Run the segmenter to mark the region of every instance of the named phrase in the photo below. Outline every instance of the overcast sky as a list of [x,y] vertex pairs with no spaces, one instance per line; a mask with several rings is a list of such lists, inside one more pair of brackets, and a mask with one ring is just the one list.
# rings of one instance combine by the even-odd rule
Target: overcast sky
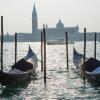
[[44,24],[48,24],[48,27],[55,27],[59,19],[61,19],[64,24],[65,28],[66,27],[76,26],[78,24],[80,28],[80,31],[83,31],[83,28],[86,27],[88,32],[92,31],[96,32],[100,32],[100,0],[0,0],[0,15],[3,16],[4,16],[4,31],[5,33],[8,32],[12,34],[16,32],[30,32],[31,34],[32,28],[32,12],[34,4],[35,1],[36,8],[38,15],[38,22],[39,28],[42,28],[43,23]]

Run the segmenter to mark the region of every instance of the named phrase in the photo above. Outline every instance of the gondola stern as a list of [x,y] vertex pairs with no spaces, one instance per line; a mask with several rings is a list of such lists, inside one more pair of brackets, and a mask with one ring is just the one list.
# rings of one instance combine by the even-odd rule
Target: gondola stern
[[79,54],[78,53],[75,48],[74,46],[73,49],[73,55]]
[[27,54],[24,59],[26,58],[27,59],[32,58],[32,56],[36,56],[36,55],[31,48],[29,44],[29,49]]

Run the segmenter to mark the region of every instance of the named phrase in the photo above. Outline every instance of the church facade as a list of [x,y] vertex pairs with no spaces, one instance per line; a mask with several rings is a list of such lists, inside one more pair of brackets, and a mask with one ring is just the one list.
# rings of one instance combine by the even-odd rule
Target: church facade
[[[47,41],[52,40],[58,39],[59,38],[64,39],[65,37],[65,32],[68,32],[68,36],[69,40],[73,41],[77,40],[78,35],[79,31],[79,27],[78,26],[72,27],[64,27],[64,25],[60,19],[57,24],[56,24],[54,28],[49,28],[48,25],[45,25],[46,33],[46,37]],[[40,42],[41,40],[41,33],[43,30],[44,29],[39,29],[38,26],[38,18],[36,8],[34,4],[32,15],[32,33],[18,33],[18,41],[25,42],[25,41],[30,42]]]
[[[79,32],[79,28],[77,24],[75,27],[65,27],[61,20],[59,20],[57,24],[56,24],[54,28],[49,28],[48,25],[45,25],[46,33],[46,39],[49,40],[54,40],[59,38],[63,38],[64,40],[65,36],[65,32],[68,32],[68,36],[70,40],[74,40],[77,39],[73,36],[76,36],[77,37]],[[42,29],[38,29],[38,21],[37,12],[35,6],[35,4],[33,9],[32,16],[32,31],[33,41],[40,41],[40,37],[41,35]]]

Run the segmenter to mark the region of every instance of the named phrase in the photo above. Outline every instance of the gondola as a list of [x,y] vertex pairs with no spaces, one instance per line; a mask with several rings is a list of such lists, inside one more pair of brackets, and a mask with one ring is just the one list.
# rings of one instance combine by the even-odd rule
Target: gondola
[[19,84],[26,81],[30,79],[32,75],[34,75],[36,73],[36,69],[38,64],[37,63],[37,57],[35,53],[34,53],[30,47],[29,45],[29,49],[27,55],[23,58],[21,59],[17,62],[11,67],[10,71],[6,72],[5,72],[1,70],[0,71],[0,83],[3,85],[15,84]]
[[100,82],[100,61],[96,59],[91,57],[92,58],[86,58],[85,63],[83,61],[84,58],[83,57],[85,56],[77,52],[75,48],[74,47],[73,54],[73,61],[76,67],[78,73],[84,80],[84,78],[88,80],[86,81],[93,82]]

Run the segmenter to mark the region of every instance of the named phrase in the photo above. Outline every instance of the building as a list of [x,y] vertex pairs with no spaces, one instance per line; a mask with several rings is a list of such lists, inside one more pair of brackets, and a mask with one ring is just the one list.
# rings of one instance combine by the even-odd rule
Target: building
[[[46,37],[47,41],[50,40],[54,40],[59,38],[61,39],[63,38],[64,40],[65,36],[65,32],[69,33],[68,34],[68,39],[71,41],[83,41],[84,37],[83,39],[83,34],[79,32],[79,26],[77,25],[74,27],[65,27],[62,21],[61,20],[60,18],[54,28],[51,28],[47,26],[49,25],[45,25],[46,33]],[[35,5],[34,5],[32,13],[32,33],[18,33],[18,41],[21,42],[40,42],[41,38],[41,35],[42,29],[39,29],[38,26],[38,17]],[[7,41],[14,41],[14,35],[10,35],[8,34],[4,36],[4,40]],[[89,41],[93,41],[94,37],[94,32],[89,32],[87,35],[87,40]],[[98,41],[100,41],[100,33],[97,33],[98,37],[97,38]]]
[[[79,30],[79,28],[77,24],[75,27],[65,27],[61,20],[59,20],[57,24],[56,24],[54,28],[47,27],[49,26],[47,25],[45,26],[46,30],[46,36],[47,40],[54,40],[58,38],[65,38],[65,32],[68,32],[68,36],[70,40],[75,40],[77,39],[73,36],[78,36]],[[42,29],[38,29],[38,20],[37,13],[35,5],[34,6],[32,14],[32,29],[33,41],[40,41],[40,37],[41,35]]]

